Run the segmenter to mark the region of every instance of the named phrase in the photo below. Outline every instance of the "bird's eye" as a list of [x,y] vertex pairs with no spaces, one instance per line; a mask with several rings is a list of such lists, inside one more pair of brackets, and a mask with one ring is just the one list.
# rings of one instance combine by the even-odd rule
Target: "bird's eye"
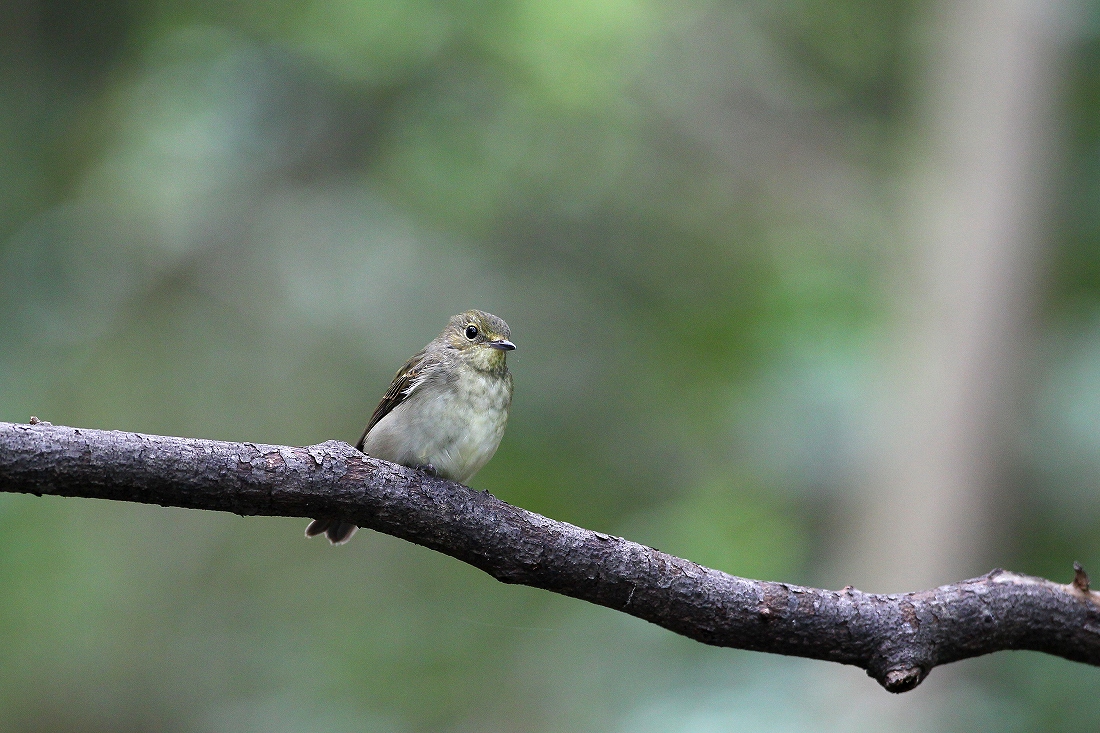
[[465,331],[465,335],[469,340],[473,340],[477,337],[479,332],[477,326],[471,324],[466,327]]

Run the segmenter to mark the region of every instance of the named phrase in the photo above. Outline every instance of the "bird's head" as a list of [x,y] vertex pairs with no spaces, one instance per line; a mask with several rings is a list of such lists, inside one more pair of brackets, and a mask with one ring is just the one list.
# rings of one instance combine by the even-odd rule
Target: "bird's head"
[[441,335],[449,348],[456,350],[476,368],[487,371],[500,370],[505,367],[505,354],[517,347],[510,340],[510,330],[505,321],[494,315],[478,310],[470,310],[452,317],[447,327]]

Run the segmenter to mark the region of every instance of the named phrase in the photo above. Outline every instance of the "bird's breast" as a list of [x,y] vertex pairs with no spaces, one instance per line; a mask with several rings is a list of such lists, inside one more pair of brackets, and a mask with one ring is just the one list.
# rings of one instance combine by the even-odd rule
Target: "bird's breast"
[[409,466],[433,464],[440,476],[462,482],[468,481],[495,453],[505,430],[511,398],[511,381],[507,374],[498,375],[469,370],[450,379],[425,382],[375,426],[366,437],[363,450],[371,455]]

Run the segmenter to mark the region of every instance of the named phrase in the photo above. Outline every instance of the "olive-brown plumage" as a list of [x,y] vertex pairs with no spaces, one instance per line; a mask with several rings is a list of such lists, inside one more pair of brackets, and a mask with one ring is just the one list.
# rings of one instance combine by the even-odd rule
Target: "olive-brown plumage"
[[[512,393],[512,378],[506,363],[506,352],[514,349],[508,326],[502,319],[483,311],[472,310],[452,317],[444,330],[399,370],[371,417],[356,447],[369,455],[463,483],[472,478],[495,453],[505,430]],[[306,530],[307,537],[324,533],[334,545],[346,542],[356,530],[356,525],[333,518],[315,519]]]

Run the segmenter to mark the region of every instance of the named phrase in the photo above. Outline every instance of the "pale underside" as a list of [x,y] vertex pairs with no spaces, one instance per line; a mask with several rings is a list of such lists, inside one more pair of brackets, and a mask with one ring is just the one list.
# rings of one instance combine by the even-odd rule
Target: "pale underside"
[[511,375],[491,375],[466,367],[458,367],[466,372],[461,379],[440,379],[437,372],[417,381],[408,395],[370,430],[363,443],[363,451],[369,455],[406,466],[432,466],[439,476],[464,483],[470,480],[495,453],[505,430],[511,394]]

